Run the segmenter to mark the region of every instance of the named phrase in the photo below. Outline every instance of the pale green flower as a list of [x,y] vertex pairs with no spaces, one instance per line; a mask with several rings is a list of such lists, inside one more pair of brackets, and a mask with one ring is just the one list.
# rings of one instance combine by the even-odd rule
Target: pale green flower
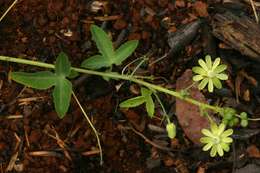
[[233,134],[233,130],[231,129],[225,130],[225,126],[223,123],[218,126],[214,123],[212,123],[211,126],[211,130],[206,129],[202,129],[202,133],[207,137],[203,137],[200,139],[201,143],[207,144],[203,147],[203,151],[207,151],[211,149],[210,154],[211,157],[215,157],[217,153],[219,156],[223,156],[224,155],[224,151],[228,152],[230,149],[230,145],[233,141],[234,140],[230,137],[229,136]]
[[208,90],[209,92],[213,92],[214,86],[219,89],[222,88],[222,84],[221,84],[220,80],[227,80],[228,78],[228,76],[224,73],[222,73],[226,70],[227,66],[223,64],[220,65],[220,58],[216,58],[212,64],[212,61],[210,55],[208,55],[205,57],[205,61],[201,59],[198,60],[198,62],[201,67],[197,66],[192,68],[192,71],[197,74],[193,78],[194,81],[201,81],[199,84],[198,88],[201,90],[202,89],[208,84]]

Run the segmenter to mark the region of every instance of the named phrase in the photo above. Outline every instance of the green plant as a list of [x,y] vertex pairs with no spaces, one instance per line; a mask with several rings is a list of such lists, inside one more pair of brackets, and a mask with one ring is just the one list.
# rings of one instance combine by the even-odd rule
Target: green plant
[[[47,71],[42,71],[33,73],[21,72],[12,72],[11,75],[12,80],[29,87],[37,89],[42,90],[48,89],[54,86],[53,92],[52,93],[55,109],[59,117],[62,118],[65,116],[69,108],[71,97],[72,94],[88,122],[95,133],[98,143],[100,150],[101,164],[102,162],[102,151],[98,134],[96,130],[87,116],[84,110],[80,104],[76,96],[72,90],[72,83],[66,78],[72,78],[77,76],[77,71],[71,68],[71,64],[69,60],[67,55],[62,51],[58,56],[56,61],[54,67],[55,72]],[[93,69],[97,69],[103,67],[110,67],[111,70],[113,64],[120,65],[127,57],[131,55],[138,45],[138,41],[135,40],[127,42],[114,51],[112,43],[109,39],[105,32],[100,28],[92,24],[91,28],[91,32],[94,40],[101,54],[102,55],[96,55],[84,61],[82,64],[83,67]],[[149,106],[149,110],[153,112],[153,108]]]
[[44,71],[32,73],[20,72],[12,72],[11,75],[12,80],[13,80],[26,86],[37,89],[44,90],[50,88],[54,86],[54,89],[52,93],[56,112],[60,118],[63,118],[68,110],[71,98],[72,90],[72,86],[71,82],[67,79],[66,79],[70,74],[71,70],[71,66],[67,56],[65,53],[61,52],[58,56],[55,65],[55,73],[48,71]]
[[144,103],[145,103],[146,110],[149,116],[152,118],[154,114],[154,108],[155,110],[154,102],[152,98],[152,96],[153,92],[150,90],[143,87],[141,89],[141,96],[134,97],[124,101],[125,102],[120,103],[120,105],[119,106],[123,108],[129,108],[138,106]]
[[131,55],[137,47],[138,45],[138,41],[136,40],[128,41],[120,46],[118,49],[114,50],[112,41],[110,40],[108,36],[102,29],[95,25],[92,25],[91,28],[92,37],[95,42],[100,53],[99,55],[95,55],[87,59],[82,62],[81,67],[89,69],[99,69],[103,67],[110,67],[110,69],[112,69],[112,65],[121,65],[123,61]]
[[[18,72],[12,72],[11,75],[12,79],[24,85],[38,89],[46,89],[54,87],[53,93],[53,97],[55,108],[60,118],[63,118],[68,110],[70,101],[72,95],[75,99],[94,132],[96,136],[100,150],[101,164],[102,162],[102,151],[99,140],[98,134],[72,90],[72,85],[69,79],[79,73],[83,73],[101,76],[105,78],[127,80],[141,85],[141,95],[122,102],[120,106],[124,108],[128,108],[138,106],[144,103],[149,116],[152,118],[155,110],[155,103],[153,99],[154,97],[157,101],[162,109],[167,121],[166,130],[170,138],[174,138],[176,135],[176,126],[170,119],[157,93],[160,92],[170,95],[198,106],[202,110],[202,114],[209,118],[212,124],[211,131],[203,128],[202,133],[207,137],[202,138],[202,142],[207,144],[204,148],[204,150],[212,148],[211,151],[211,155],[215,156],[217,152],[221,157],[223,152],[229,149],[226,145],[232,142],[228,136],[231,135],[231,131],[226,132],[224,123],[228,124],[238,118],[241,118],[241,126],[247,126],[249,120],[260,120],[258,119],[249,119],[245,113],[238,115],[234,109],[210,105],[191,98],[188,92],[188,89],[179,92],[168,89],[145,81],[145,77],[135,76],[133,72],[131,75],[118,74],[120,73],[112,71],[112,65],[120,65],[126,58],[130,56],[138,45],[138,41],[129,41],[120,46],[115,52],[112,44],[107,35],[102,29],[92,24],[91,29],[92,36],[99,50],[100,54],[89,58],[82,62],[82,68],[71,67],[70,63],[66,54],[64,53],[60,53],[55,64],[56,65],[23,59],[4,56],[0,56],[0,60],[36,66],[45,68],[54,69],[54,73],[50,71],[45,71],[32,73]],[[219,80],[223,80],[227,79],[227,75],[222,72],[226,69],[226,65],[220,65],[220,59],[218,58],[212,63],[210,56],[206,56],[206,62],[200,59],[199,63],[202,67],[194,67],[193,71],[198,74],[192,78],[196,81],[202,80],[199,85],[199,89],[204,88],[208,83],[208,90],[212,93],[214,85],[218,88],[223,87]],[[223,120],[223,124],[217,126],[209,116],[206,110],[212,110],[216,113],[219,113]],[[94,70],[102,68],[110,68],[103,72]]]
[[155,107],[152,95],[156,95],[155,96],[161,106],[165,116],[167,120],[166,130],[169,138],[174,138],[176,135],[176,127],[174,123],[170,122],[170,120],[166,112],[164,107],[157,94],[151,89],[147,89],[143,87],[141,87],[141,96],[136,96],[138,97],[131,98],[122,102],[121,102],[119,106],[122,108],[130,108],[138,106],[145,103],[146,110],[150,118],[153,118],[154,114]]

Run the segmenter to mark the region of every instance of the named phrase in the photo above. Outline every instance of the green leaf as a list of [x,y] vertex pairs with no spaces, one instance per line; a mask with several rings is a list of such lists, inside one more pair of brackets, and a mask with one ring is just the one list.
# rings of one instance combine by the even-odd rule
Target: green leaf
[[131,98],[122,102],[119,106],[123,108],[129,108],[138,106],[144,103],[146,99],[145,98],[144,96],[136,96],[138,97]]
[[79,77],[79,73],[77,71],[73,70],[71,70],[70,74],[68,76],[69,79],[72,79],[77,77],[78,75]]
[[152,91],[146,88],[143,88],[142,86],[141,91],[141,95],[145,97],[146,109],[147,112],[149,117],[153,117],[154,113],[155,107],[152,97],[152,93],[153,93]]
[[103,57],[107,59],[110,63],[111,64],[113,64],[113,59],[115,56],[115,54],[112,42],[108,36],[105,32],[104,30],[99,27],[95,25],[91,25],[90,31],[91,30],[92,37],[96,44],[99,51]]
[[138,45],[138,40],[130,40],[132,41],[128,41],[120,46],[115,52],[116,55],[114,60],[114,64],[119,65],[127,58],[132,54],[137,47]]
[[152,118],[154,114],[155,106],[151,95],[145,98],[147,99],[145,100],[146,104],[146,108],[148,115],[148,116]]
[[71,65],[67,55],[63,52],[62,52],[58,55],[55,65],[55,73],[60,76],[60,75],[66,77],[70,75],[71,67]]
[[12,72],[11,75],[12,80],[13,80],[19,83],[32,88],[39,89],[47,89],[55,85],[56,84],[56,80],[57,78],[55,74],[49,71],[43,71],[41,72],[30,73],[22,72]]
[[70,103],[72,91],[72,85],[70,81],[66,79],[60,78],[59,78],[57,82],[53,91],[53,97],[55,109],[57,113],[60,118],[63,118],[68,110]]
[[93,69],[93,70],[102,68],[103,67],[108,67],[112,65],[109,60],[110,59],[108,59],[103,56],[99,55],[95,55],[87,59],[82,62],[81,67],[89,69]]
[[149,97],[152,93],[152,91],[146,88],[142,87],[141,88],[141,95],[145,97]]

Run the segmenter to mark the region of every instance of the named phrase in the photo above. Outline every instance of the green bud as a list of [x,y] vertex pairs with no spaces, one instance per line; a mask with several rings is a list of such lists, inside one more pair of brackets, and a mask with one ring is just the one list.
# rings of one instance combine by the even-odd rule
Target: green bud
[[247,114],[246,112],[243,112],[240,114],[240,118],[244,120],[247,120],[248,119]]
[[237,125],[239,122],[239,117],[238,119],[237,117],[233,119],[234,125]]
[[222,122],[223,124],[228,125],[229,120],[228,120],[224,118],[223,117]]
[[248,120],[241,120],[240,125],[243,127],[247,127],[248,125]]
[[228,124],[231,128],[232,127],[236,124],[235,123],[233,119],[229,121]]
[[227,112],[224,116],[227,120],[231,120],[233,118],[233,114],[228,112],[228,114]]
[[168,137],[172,139],[175,138],[176,134],[176,125],[175,127],[174,123],[170,123],[166,125],[166,129],[168,134]]
[[236,114],[236,110],[232,108],[226,107],[226,109],[225,107],[221,113],[222,117],[226,119],[231,120],[235,115]]

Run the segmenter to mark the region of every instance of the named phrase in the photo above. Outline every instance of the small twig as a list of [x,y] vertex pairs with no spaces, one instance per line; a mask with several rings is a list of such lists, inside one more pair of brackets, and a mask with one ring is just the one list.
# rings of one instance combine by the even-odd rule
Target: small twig
[[[162,145],[157,144],[149,139],[141,133],[136,130],[132,127],[129,127],[130,131],[131,130],[135,133],[141,137],[148,143],[154,147],[160,149],[160,150],[169,151],[174,151],[174,150],[168,147],[160,146]],[[127,130],[128,128],[124,127],[126,128],[123,128]]]
[[0,21],[0,23],[3,19],[14,6],[18,1],[19,0],[15,0],[8,8],[2,16],[1,16]]
[[[47,125],[45,131],[46,134],[50,137],[56,140],[56,141],[58,145],[62,150],[65,156],[71,161],[72,161],[72,159],[68,151],[67,150],[68,147],[67,146],[64,141],[60,139],[59,135],[55,129],[53,128],[55,127],[49,127],[51,126]],[[54,134],[50,134],[51,131]]]
[[6,172],[12,171],[18,156],[18,151],[16,151],[14,155],[13,154],[6,169]]
[[[16,119],[23,118],[23,115],[8,115],[6,116],[2,115],[4,116],[0,115],[0,117],[2,117],[5,119]],[[1,119],[3,118],[0,118]]]
[[94,17],[95,20],[104,21],[109,21],[116,20],[122,18],[122,16],[118,15],[115,15],[111,16],[100,16]]
[[92,150],[80,153],[83,154],[81,155],[88,156],[93,155],[100,154],[100,150],[98,149],[99,150],[95,149],[97,150]]
[[35,151],[27,153],[32,156],[48,157],[52,156],[53,157],[62,157],[62,155],[61,154],[54,151]]
[[15,133],[14,134],[14,135],[17,141],[15,147],[15,152],[12,156],[6,169],[6,172],[12,171],[14,167],[14,166],[19,154],[19,149],[18,149],[21,143],[21,140],[19,136]]
[[129,66],[136,62],[140,60],[145,59],[145,57],[143,56],[141,57],[140,57],[134,60],[129,63],[122,69],[121,73],[123,76],[125,72]]
[[169,54],[170,53],[167,53],[165,54],[161,57],[157,59],[149,64],[151,67],[154,63],[155,64],[160,61],[167,57]]
[[259,23],[259,21],[258,14],[257,14],[253,0],[250,0],[250,3],[254,13],[255,17],[257,23]]

